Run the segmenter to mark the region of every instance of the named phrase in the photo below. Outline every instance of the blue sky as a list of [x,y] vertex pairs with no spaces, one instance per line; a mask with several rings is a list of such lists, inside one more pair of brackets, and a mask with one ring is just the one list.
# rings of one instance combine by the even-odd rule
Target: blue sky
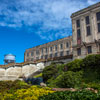
[[71,21],[70,17],[72,13],[95,3],[100,2],[100,0],[0,0],[0,64],[3,64],[4,55],[7,54],[11,53],[15,55],[16,55],[16,62],[23,62],[24,60],[24,55],[25,49],[29,48],[55,40],[61,38],[68,36],[72,34],[72,30]]

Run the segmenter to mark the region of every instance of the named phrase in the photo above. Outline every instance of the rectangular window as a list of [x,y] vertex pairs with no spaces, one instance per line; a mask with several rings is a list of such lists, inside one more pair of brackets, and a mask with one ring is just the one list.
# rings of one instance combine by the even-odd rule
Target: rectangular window
[[59,56],[57,55],[59,54],[55,53],[55,57]]
[[37,50],[36,53],[36,55],[39,55],[39,50]]
[[32,59],[31,57],[31,61],[34,61],[33,57]]
[[48,49],[46,47],[45,50],[46,54],[48,51]]
[[91,33],[90,26],[88,26],[86,27],[87,31],[87,36],[91,35]]
[[85,21],[86,19],[86,25],[90,24],[89,16],[86,16]]
[[77,51],[77,55],[80,56],[81,54],[81,48],[78,48]]
[[53,57],[51,53],[50,56],[51,59]]
[[80,27],[80,20],[77,20],[76,22],[77,28]]
[[36,60],[39,60],[39,57],[36,57]]
[[67,41],[66,46],[67,49],[69,47],[69,43]]
[[43,55],[43,49],[42,47],[41,52]]
[[31,52],[31,56],[35,55],[33,54],[35,53]]
[[49,58],[48,57],[48,55],[45,55],[45,59]]
[[77,31],[77,38],[80,38],[81,37],[81,33],[79,28]]
[[88,54],[92,53],[92,47],[90,46],[87,47],[88,53]]
[[63,44],[60,44],[60,49],[63,49]]
[[66,54],[69,55],[69,51],[66,51]]
[[100,32],[100,23],[98,23],[98,32]]
[[29,57],[29,53],[27,53],[27,57]]
[[63,56],[63,52],[64,51],[60,52],[60,56]]
[[41,56],[41,59],[43,59],[43,56]]
[[97,12],[96,15],[97,17],[97,21],[100,21],[100,12]]
[[55,51],[57,51],[57,45],[55,45]]
[[52,51],[52,47],[50,47],[50,51]]

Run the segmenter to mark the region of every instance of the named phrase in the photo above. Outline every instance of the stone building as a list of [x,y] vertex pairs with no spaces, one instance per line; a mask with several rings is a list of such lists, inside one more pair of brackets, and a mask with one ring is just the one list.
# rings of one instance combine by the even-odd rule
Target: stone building
[[26,50],[24,56],[24,61],[31,61],[44,60],[56,58],[59,57],[57,58],[62,57],[72,55],[72,36],[68,36],[70,37],[66,37],[62,39],[61,39],[51,42],[41,45],[31,48]]
[[73,57],[74,59],[79,58],[84,58],[86,55],[91,54],[95,54],[100,53],[100,2],[98,3],[93,5],[72,14],[71,19],[72,17],[72,30],[73,32],[72,37],[73,53]]
[[34,61],[44,59],[44,60],[51,59],[57,57],[59,58],[70,55],[73,55],[73,59],[83,58],[87,56],[89,54],[96,54],[100,53],[100,2],[98,3],[93,5],[79,11],[74,13],[71,15],[72,21],[72,36],[61,39],[51,42],[38,46],[28,49],[25,52],[24,61]]

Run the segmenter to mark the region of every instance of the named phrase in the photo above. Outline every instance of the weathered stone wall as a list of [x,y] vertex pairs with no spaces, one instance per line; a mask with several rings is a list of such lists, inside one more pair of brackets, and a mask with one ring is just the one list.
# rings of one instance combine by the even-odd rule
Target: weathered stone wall
[[31,76],[33,74],[38,71],[40,71],[45,67],[44,64],[45,63],[40,63],[36,64],[31,64],[18,67],[20,66],[16,66],[4,68],[0,68],[0,80],[14,80],[19,79],[19,77],[23,76],[23,75],[27,77]]

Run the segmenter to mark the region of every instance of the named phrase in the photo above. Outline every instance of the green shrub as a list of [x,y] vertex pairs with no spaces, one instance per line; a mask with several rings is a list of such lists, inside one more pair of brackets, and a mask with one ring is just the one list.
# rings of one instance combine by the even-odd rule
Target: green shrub
[[98,68],[100,72],[100,54],[95,54],[93,55],[89,55],[83,59],[83,67],[84,69],[88,69],[88,68],[92,70],[97,70]]
[[83,90],[81,91],[77,91],[73,92],[69,91],[61,92],[56,92],[51,94],[49,93],[48,95],[44,95],[39,98],[39,100],[100,100],[100,93],[97,93],[97,94],[93,92],[87,90]]
[[30,87],[28,84],[23,81],[17,81],[19,80],[15,81],[0,81],[0,93],[4,93],[9,92],[7,93],[12,93],[18,89],[22,89],[25,88],[26,89]]
[[99,54],[95,54],[93,55],[89,55],[83,59],[83,63],[82,68],[84,71],[84,75],[83,75],[86,81],[87,82],[91,82],[99,80],[100,82],[100,54],[98,55]]
[[42,73],[43,80],[46,82],[47,80],[53,77],[56,77],[57,71],[58,73],[57,65],[56,64],[52,64],[49,66],[45,67]]
[[56,85],[59,87],[64,88],[68,87],[66,88],[73,88],[79,86],[81,82],[82,76],[82,72],[81,71],[79,72],[75,72],[70,71],[66,72],[63,74],[57,77],[56,81]]
[[82,59],[75,59],[74,61],[70,62],[66,65],[68,67],[68,71],[72,71],[76,72],[81,70],[82,62],[83,62]]

